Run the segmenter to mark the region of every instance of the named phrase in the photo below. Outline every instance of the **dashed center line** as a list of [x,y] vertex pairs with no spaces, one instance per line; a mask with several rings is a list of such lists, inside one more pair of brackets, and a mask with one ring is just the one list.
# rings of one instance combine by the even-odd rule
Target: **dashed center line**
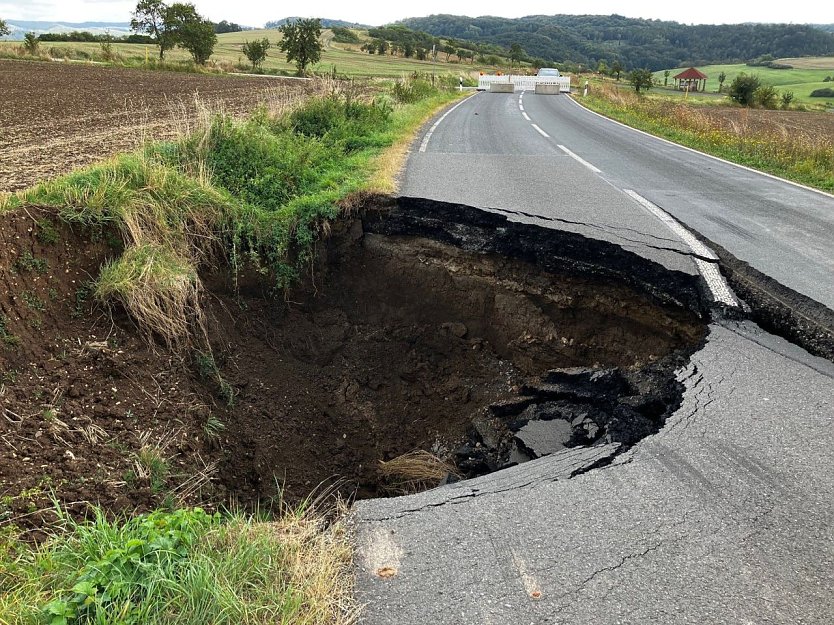
[[526,121],[531,121],[531,119],[527,113],[526,112],[522,112],[522,114]]
[[549,138],[549,135],[544,131],[537,125],[535,124],[531,124],[533,128],[543,136],[546,138]]
[[569,156],[589,169],[595,173],[600,174],[601,170],[576,154],[563,145],[558,145],[559,148]]

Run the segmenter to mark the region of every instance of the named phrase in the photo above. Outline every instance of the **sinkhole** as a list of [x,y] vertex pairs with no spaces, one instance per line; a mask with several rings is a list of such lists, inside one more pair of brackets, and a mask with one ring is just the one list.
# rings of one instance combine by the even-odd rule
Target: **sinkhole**
[[264,297],[258,279],[242,280],[233,288],[218,277],[212,285],[212,316],[216,321],[214,349],[227,381],[237,390],[236,402],[225,417],[223,481],[242,501],[255,501],[281,493],[301,498],[323,483],[335,483],[346,494],[365,497],[402,493],[484,474],[577,446],[619,442],[623,450],[658,429],[679,404],[682,390],[674,375],[704,339],[706,309],[696,277],[674,273],[609,243],[590,240],[578,235],[510,221],[498,214],[423,200],[400,199],[395,206],[367,208],[339,225],[318,249],[308,280],[281,301]]

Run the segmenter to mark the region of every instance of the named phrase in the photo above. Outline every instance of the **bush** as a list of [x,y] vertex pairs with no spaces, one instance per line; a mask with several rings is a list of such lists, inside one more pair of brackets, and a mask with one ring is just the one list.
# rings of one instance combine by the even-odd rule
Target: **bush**
[[761,85],[758,76],[741,73],[733,80],[729,88],[729,97],[743,106],[750,106],[754,101],[754,95],[756,91]]
[[359,43],[360,39],[356,33],[348,28],[340,27],[333,27],[331,30],[334,36],[334,41],[340,43]]
[[429,97],[438,92],[429,81],[421,78],[414,78],[395,82],[392,93],[397,102],[402,103],[413,103]]
[[810,97],[825,97],[827,98],[834,97],[834,89],[830,88],[823,88],[814,90],[810,93]]
[[771,85],[762,85],[756,89],[753,95],[755,103],[764,108],[771,109],[776,108],[778,93],[776,89]]

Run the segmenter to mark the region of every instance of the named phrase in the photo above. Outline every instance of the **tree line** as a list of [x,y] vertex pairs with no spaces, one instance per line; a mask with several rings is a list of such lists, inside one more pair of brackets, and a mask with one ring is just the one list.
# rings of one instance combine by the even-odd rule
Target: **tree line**
[[497,45],[507,49],[514,43],[522,41],[527,54],[558,65],[568,62],[595,68],[600,60],[617,61],[630,68],[641,67],[655,70],[685,65],[743,62],[769,54],[775,57],[816,56],[834,55],[834,35],[809,25],[767,24],[701,25],[690,26],[673,22],[627,18],[617,15],[604,16],[580,15],[531,16],[515,19],[492,17],[474,18],[450,15],[433,15],[428,17],[403,19],[402,24],[414,30],[421,30],[433,36]]

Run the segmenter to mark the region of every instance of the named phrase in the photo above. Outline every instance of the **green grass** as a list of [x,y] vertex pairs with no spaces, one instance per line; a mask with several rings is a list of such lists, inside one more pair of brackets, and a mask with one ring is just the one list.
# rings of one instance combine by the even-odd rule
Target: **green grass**
[[0,211],[28,205],[55,207],[61,220],[94,229],[115,228],[121,236],[125,253],[103,268],[94,288],[99,300],[123,304],[149,335],[159,337],[173,348],[203,333],[199,268],[225,258],[233,272],[251,268],[269,277],[276,291],[290,288],[310,261],[312,246],[327,222],[339,216],[338,202],[356,192],[382,187],[393,174],[383,155],[386,150],[411,134],[426,117],[459,94],[439,91],[419,79],[375,96],[372,101],[343,96],[315,99],[277,120],[261,110],[242,123],[219,115],[197,132],[173,142],[152,145],[138,153],[125,155],[8,197],[0,205]]
[[6,533],[0,537],[0,620],[5,625],[133,625],[320,623],[344,624],[352,621],[355,614],[350,593],[351,553],[340,521],[330,525],[314,509],[285,510],[275,522],[258,522],[244,514],[211,515],[198,508],[156,512],[127,519],[110,520],[97,508],[88,522],[76,522],[58,510],[59,522],[51,538],[36,548],[21,543]]
[[[821,106],[834,106],[834,99],[820,98],[810,98],[809,95],[812,90],[821,86],[831,86],[833,83],[822,83],[825,77],[834,75],[834,69],[807,69],[803,68],[783,69],[774,69],[766,67],[754,67],[743,64],[726,64],[701,66],[697,68],[708,76],[707,93],[718,91],[718,77],[721,72],[725,72],[724,92],[728,89],[735,77],[742,73],[758,76],[763,84],[773,85],[780,91],[793,91],[795,96],[795,102],[801,102],[805,104]],[[672,77],[687,68],[670,69],[669,86],[674,84]],[[655,80],[662,85],[664,78],[662,70],[654,73]]]
[[741,129],[737,132],[719,131],[693,107],[672,103],[667,100],[639,97],[631,93],[602,87],[591,91],[591,95],[581,99],[582,104],[595,111],[634,127],[710,154],[791,180],[827,191],[834,191],[834,146],[828,137],[818,137],[815,142],[805,137],[774,131],[766,134],[762,132],[752,133]]

